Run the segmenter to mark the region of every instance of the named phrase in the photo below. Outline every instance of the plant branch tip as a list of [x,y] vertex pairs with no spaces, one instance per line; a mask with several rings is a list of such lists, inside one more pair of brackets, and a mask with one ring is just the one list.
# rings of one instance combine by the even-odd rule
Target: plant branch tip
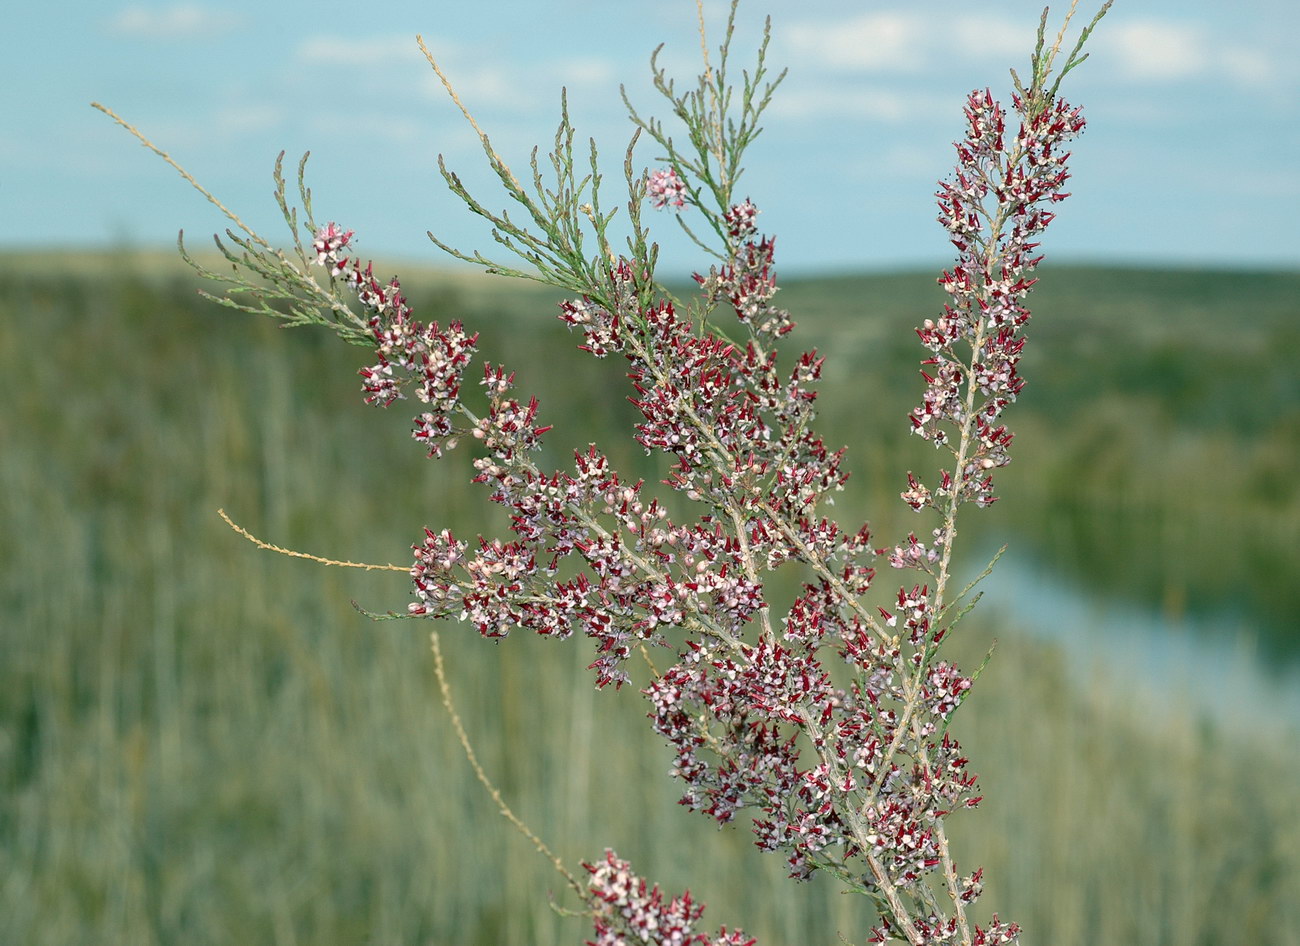
[[231,529],[245,538],[261,549],[271,551],[285,556],[305,559],[323,565],[339,567],[356,568],[369,571],[385,570],[410,573],[410,567],[391,564],[373,564],[334,560],[274,545],[258,538],[246,529],[234,522],[223,509],[218,509],[217,514]]

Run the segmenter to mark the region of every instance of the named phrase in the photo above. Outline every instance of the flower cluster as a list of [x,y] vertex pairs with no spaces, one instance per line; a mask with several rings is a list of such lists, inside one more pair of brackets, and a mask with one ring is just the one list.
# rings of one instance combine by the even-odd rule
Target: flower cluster
[[588,299],[568,300],[561,303],[561,320],[572,326],[577,326],[583,329],[586,342],[581,348],[598,358],[603,358],[612,353],[622,351],[623,345],[619,332],[618,317]]
[[681,209],[685,206],[689,192],[685,184],[673,168],[653,170],[646,179],[646,191],[653,208],[661,210],[669,206]]
[[[585,332],[584,350],[599,358],[618,352],[629,362],[641,445],[674,459],[666,484],[706,507],[696,522],[675,522],[657,500],[643,497],[645,484],[621,478],[594,446],[576,452],[571,470],[543,473],[529,459],[537,438],[536,403],[509,398],[514,378],[502,368],[484,370],[491,407],[470,429],[486,453],[476,461],[477,479],[508,512],[515,540],[466,542],[430,529],[415,550],[413,614],[464,619],[486,637],[503,637],[516,627],[563,639],[579,628],[596,643],[596,684],[620,686],[630,678],[624,665],[638,645],[669,646],[671,632],[682,635],[676,662],[646,687],[654,729],[675,748],[674,774],[686,785],[681,803],[724,824],[751,808],[758,848],[783,854],[797,879],[835,861],[868,889],[910,889],[940,861],[937,825],[951,810],[976,804],[975,779],[945,725],[971,682],[949,663],[928,664],[924,655],[944,639],[928,586],[900,589],[891,608],[869,613],[858,601],[871,588],[877,551],[865,527],[851,533],[815,513],[822,498],[843,485],[842,451],[828,451],[812,426],[822,357],[806,351],[783,373],[752,311],[737,305],[735,316],[752,334],[744,348],[700,328],[665,301],[642,303],[626,290],[636,274],[621,260],[608,273],[616,295],[593,293],[561,304],[561,319]],[[795,599],[778,637],[767,611],[763,573],[795,560],[819,576]],[[747,233],[715,280],[743,272],[770,272],[772,243]],[[911,537],[891,554],[891,563],[933,563],[938,554]],[[827,648],[857,676],[848,689],[832,684]],[[748,201],[731,214],[740,234],[758,211]],[[662,902],[650,895],[655,922],[666,922]],[[765,261],[757,270],[745,262],[757,251]],[[558,577],[567,558],[570,578]]]
[[[953,944],[965,942],[958,920],[931,914],[913,919],[912,924],[917,936],[913,941],[928,944]],[[988,927],[975,926],[968,941],[974,946],[1001,946],[1018,942],[1020,928],[1017,924],[1001,922],[995,912]],[[896,924],[886,922],[872,929],[866,941],[870,943],[885,943],[894,941],[899,938],[906,938]]]
[[601,862],[583,865],[589,873],[588,893],[592,907],[596,939],[586,941],[588,946],[756,946],[757,940],[738,929],[728,931],[725,926],[712,936],[695,932],[695,926],[704,912],[704,906],[693,901],[689,891],[667,900],[657,885],[650,887],[645,879],[635,874],[630,864],[620,858],[610,849]]
[[[955,808],[978,805],[975,784],[955,739],[935,735],[971,683],[949,664],[938,664],[920,692],[926,710],[914,716],[914,729],[903,719],[904,688],[891,682],[906,669],[900,649],[868,631],[860,618],[825,612],[837,596],[826,585],[808,589],[792,609],[785,644],[761,642],[732,653],[712,644],[690,642],[682,660],[647,687],[655,730],[675,747],[674,773],[688,785],[681,803],[726,824],[743,808],[758,809],[754,830],[760,850],[785,852],[792,877],[805,880],[834,847],[841,866],[861,857],[863,885],[879,884],[879,869],[894,887],[908,888],[939,862],[933,826]],[[817,652],[829,632],[841,657],[859,670],[865,682],[847,691],[833,686]],[[804,765],[797,738],[801,734],[814,741],[816,763]],[[913,761],[905,768],[886,756],[886,748]]]
[[337,262],[341,257],[340,252],[349,245],[354,234],[352,230],[345,231],[333,221],[316,231],[313,242],[313,249],[317,255],[316,262],[318,266]]
[[753,221],[758,211],[751,202],[732,207],[726,216],[729,233],[738,239],[742,234],[749,238],[738,241],[738,249],[731,261],[721,267],[713,267],[707,275],[696,274],[695,278],[702,287],[709,306],[725,300],[741,322],[751,326],[756,333],[778,336],[785,334],[794,328],[789,312],[771,305],[771,300],[778,289],[773,268],[775,242],[773,238],[753,239],[754,227]]
[[728,236],[732,240],[738,242],[745,240],[754,235],[757,231],[756,218],[761,211],[747,198],[744,202],[732,206],[724,215]]
[[[812,426],[823,357],[806,351],[783,371],[770,341],[794,328],[787,313],[775,308],[774,240],[755,235],[756,207],[747,200],[724,213],[730,241],[728,261],[698,279],[706,309],[724,300],[750,337],[742,345],[700,326],[666,300],[646,301],[637,267],[615,259],[602,283],[560,305],[560,319],[583,332],[582,349],[599,359],[618,353],[628,362],[640,444],[672,458],[665,484],[703,507],[695,522],[676,521],[642,483],[621,477],[594,445],[575,452],[571,469],[543,472],[531,459],[543,433],[536,400],[512,397],[515,375],[500,366],[483,368],[487,410],[475,415],[460,401],[464,374],[478,340],[457,322],[445,329],[414,322],[396,279],[384,286],[344,254],[352,235],[331,224],[317,234],[317,256],[352,287],[368,310],[379,363],[363,372],[368,400],[390,403],[411,379],[428,411],[417,419],[416,435],[434,454],[466,434],[480,447],[475,478],[507,512],[514,539],[467,541],[431,529],[414,549],[412,615],[458,618],[486,637],[502,638],[518,627],[561,640],[579,629],[594,642],[596,685],[620,687],[630,679],[626,663],[639,646],[673,647],[677,660],[645,687],[653,729],[674,748],[673,774],[685,784],[681,803],[724,825],[749,808],[758,848],[783,854],[792,877],[806,880],[819,868],[833,869],[883,902],[919,888],[944,860],[943,821],[953,811],[978,805],[977,782],[947,725],[973,683],[956,665],[934,658],[950,629],[931,583],[899,588],[887,606],[864,607],[880,554],[895,568],[917,568],[944,582],[952,527],[946,520],[925,544],[913,533],[891,549],[875,549],[866,527],[847,532],[816,509],[848,476]],[[1022,338],[1029,233],[1046,219],[1035,203],[1056,198],[1065,177],[1054,148],[1082,122],[1062,105],[1038,117],[1005,154],[1002,112],[988,96],[972,96],[956,182],[943,185],[940,203],[960,261],[943,279],[954,301],[918,332],[931,353],[924,404],[911,415],[917,432],[938,444],[955,442],[960,465],[930,489],[910,473],[905,502],[921,510],[947,498],[984,500],[989,483],[974,478],[1003,463],[1010,434],[995,421],[1021,388],[1016,369]],[[666,901],[611,854],[591,871],[599,943],[732,943],[693,933],[698,912],[687,896]],[[778,629],[770,615],[763,574],[793,560],[812,573]],[[949,942],[963,920],[954,916],[914,915],[902,931],[914,943]],[[982,890],[978,872],[953,884],[953,900],[965,908]],[[830,656],[850,670],[848,686],[834,684]],[[670,172],[659,172],[657,194],[671,200]],[[1014,936],[1014,927],[994,924],[983,937]],[[958,359],[959,341],[973,349],[969,362]]]
[[[580,348],[598,359],[622,356],[639,414],[634,439],[668,461],[664,483],[693,514],[670,513],[641,481],[620,476],[594,444],[575,451],[571,468],[545,472],[533,461],[542,433],[536,399],[512,397],[515,376],[502,366],[484,366],[485,409],[475,413],[461,401],[463,378],[478,341],[459,324],[425,326],[413,320],[396,278],[385,286],[345,255],[354,234],[331,223],[315,234],[316,259],[353,288],[368,312],[378,363],[362,371],[368,400],[389,404],[411,379],[428,410],[417,419],[416,436],[436,455],[464,435],[478,446],[474,479],[507,514],[513,538],[465,540],[429,529],[414,548],[412,615],[461,619],[487,638],[503,638],[516,627],[561,640],[580,630],[595,644],[594,679],[600,688],[629,682],[628,658],[645,646],[671,649],[676,658],[643,687],[652,727],[674,750],[672,774],[684,784],[680,804],[725,825],[748,809],[758,849],[781,854],[796,880],[827,869],[875,899],[883,917],[871,941],[899,937],[913,944],[1015,942],[1019,928],[996,920],[982,929],[964,915],[983,890],[981,870],[959,876],[947,850],[945,819],[980,802],[976,776],[948,727],[974,680],[939,653],[953,628],[956,601],[946,597],[957,506],[992,503],[991,471],[1006,464],[1012,436],[1000,419],[1024,387],[1018,372],[1037,235],[1049,224],[1067,178],[1062,144],[1084,128],[1078,109],[1034,95],[1015,97],[1021,130],[1008,142],[1005,112],[986,90],[968,97],[955,174],[938,189],[939,217],[959,255],[939,281],[950,297],[941,314],[916,330],[927,352],[923,401],[908,416],[915,432],[955,458],[929,486],[910,472],[903,502],[943,517],[924,542],[913,532],[891,546],[875,548],[868,528],[845,529],[818,510],[844,483],[843,450],[830,451],[814,429],[822,356],[807,350],[782,367],[776,342],[795,328],[789,313],[772,305],[777,289],[774,239],[757,233],[758,208],[748,198],[709,218],[724,245],[720,264],[697,276],[700,298],[684,306],[656,286],[648,262],[609,257],[580,273],[577,295],[560,303],[559,318],[584,336]],[[748,946],[743,932],[695,933],[702,908],[687,895],[668,899],[610,851],[601,862],[585,865],[597,946],[648,944]],[[683,208],[691,194],[674,166],[649,173],[644,190],[654,208]],[[866,603],[881,556],[895,569],[919,569],[926,577],[871,607]],[[766,577],[789,563],[803,570],[802,586],[784,617],[773,616]],[[736,342],[698,317],[719,311],[734,315],[743,336]],[[952,913],[937,908],[937,888],[946,888]]]
[[[744,313],[736,312],[754,336],[744,349],[710,332],[700,333],[667,302],[642,312],[647,338],[628,356],[633,365],[629,375],[638,395],[633,400],[645,419],[637,428],[637,439],[646,448],[672,454],[678,460],[669,483],[692,499],[711,498],[730,504],[739,494],[757,499],[765,493],[771,505],[795,512],[796,522],[828,492],[842,488],[847,475],[838,469],[842,451],[831,453],[808,426],[816,394],[810,387],[820,376],[822,362],[813,351],[803,354],[789,375],[779,373],[775,353],[762,348],[757,335],[766,328],[747,322]],[[760,520],[756,540],[766,545],[773,536]]]
[[[937,196],[940,220],[958,253],[957,263],[938,280],[950,298],[938,320],[927,319],[916,332],[931,355],[923,364],[927,387],[921,404],[909,415],[914,432],[937,446],[952,445],[950,433],[960,430],[965,436],[953,449],[960,462],[933,494],[912,480],[904,498],[918,510],[940,498],[986,506],[994,502],[991,471],[1007,464],[1012,435],[999,419],[1024,388],[1017,369],[1025,341],[1020,333],[1030,315],[1024,301],[1035,281],[1030,275],[1042,259],[1033,240],[1055,217],[1049,207],[1069,196],[1062,190],[1068,178],[1063,144],[1078,135],[1086,125],[1080,111],[1060,99],[1047,103],[1015,96],[1012,101],[1022,120],[1011,148],[1006,147],[1006,112],[987,90],[971,92],[965,107],[966,135],[955,144],[958,160],[952,179],[941,183]],[[964,342],[970,354],[958,352],[958,342]]]
[[[888,559],[891,566],[897,569],[912,567],[927,570],[939,561],[948,532],[942,528],[938,528],[933,531],[933,541],[929,546],[923,545],[914,533],[909,533],[904,544],[899,545],[890,550]],[[906,494],[903,498],[908,501]]]
[[354,234],[331,222],[318,230],[313,243],[319,265],[328,265],[332,276],[341,279],[354,291],[367,313],[367,323],[375,343],[377,362],[360,370],[367,402],[386,406],[404,397],[403,386],[408,381],[415,380],[415,397],[429,408],[415,418],[412,437],[427,446],[429,457],[438,457],[455,445],[462,430],[451,420],[459,405],[463,375],[476,349],[478,335],[468,336],[458,320],[443,328],[436,322],[425,325],[415,320],[396,276],[383,286],[373,275],[373,263],[362,268],[360,261],[343,256]]

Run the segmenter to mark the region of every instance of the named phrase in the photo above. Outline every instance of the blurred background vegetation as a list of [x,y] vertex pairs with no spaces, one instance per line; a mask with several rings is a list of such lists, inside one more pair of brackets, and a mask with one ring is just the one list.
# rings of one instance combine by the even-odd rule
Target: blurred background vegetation
[[[336,558],[404,564],[424,525],[502,535],[505,525],[469,480],[468,454],[428,462],[408,437],[409,403],[384,412],[362,404],[356,372],[367,356],[320,331],[287,332],[198,298],[195,281],[170,261],[126,252],[101,256],[8,254],[0,294],[0,364],[6,391],[0,419],[0,590],[5,618],[0,673],[0,942],[30,944],[574,944],[590,931],[547,903],[560,880],[497,815],[464,761],[436,695],[426,623],[371,623],[351,607],[404,609],[405,576],[331,569],[258,551],[216,518],[218,506],[267,541]],[[1023,924],[1027,943],[1300,944],[1300,720],[1295,682],[1300,664],[1300,274],[1047,268],[1034,300],[1025,400],[1008,415],[1018,441],[994,508],[967,516],[969,567],[1005,542],[1013,578],[974,612],[956,644],[968,666],[998,636],[995,660],[954,726],[986,788],[982,808],[953,820],[964,867],[987,866],[986,905]],[[649,732],[636,690],[593,692],[587,641],[545,642],[519,634],[496,645],[455,624],[442,633],[460,709],[485,765],[516,810],[572,865],[611,846],[672,892],[687,886],[708,905],[707,926],[740,924],[767,946],[862,941],[868,913],[829,883],[789,884],[779,859],[757,853],[746,829],[719,831],[677,807],[668,751]],[[790,343],[830,353],[821,402],[827,442],[848,444],[853,479],[835,507],[846,526],[870,518],[881,546],[929,526],[896,498],[907,469],[932,470],[934,454],[906,433],[922,352],[911,330],[942,303],[931,273],[790,281],[781,296],[801,324]],[[544,464],[562,466],[573,447],[598,439],[620,469],[656,481],[664,470],[631,442],[622,364],[577,353],[547,294],[458,274],[402,273],[422,318],[460,317],[481,333],[484,356],[517,369],[522,392],[538,391],[551,433]]]

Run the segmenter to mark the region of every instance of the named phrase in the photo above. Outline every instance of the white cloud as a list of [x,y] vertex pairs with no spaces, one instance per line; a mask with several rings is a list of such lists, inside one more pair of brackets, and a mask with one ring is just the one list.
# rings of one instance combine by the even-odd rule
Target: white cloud
[[795,23],[786,29],[786,39],[793,50],[823,67],[836,71],[917,71],[924,63],[925,21],[915,14],[867,13],[837,22]]
[[947,17],[943,29],[936,29],[933,16],[915,11],[867,13],[843,19],[796,23],[786,29],[785,36],[794,53],[802,58],[801,67],[840,72],[857,72],[914,74],[941,66],[954,60],[985,61],[992,57],[1007,58],[1024,53],[1033,35],[1032,26],[989,15]]
[[1196,26],[1152,19],[1131,21],[1113,25],[1107,45],[1119,59],[1121,67],[1128,78],[1156,81],[1177,81],[1191,77],[1206,70],[1212,53],[1205,30]]
[[[943,29],[936,29],[932,15],[914,10],[892,10],[798,22],[787,28],[777,57],[791,66],[791,78],[772,104],[773,113],[784,117],[813,120],[858,119],[895,124],[912,123],[922,118],[949,117],[959,114],[953,98],[939,92],[944,84],[973,73],[976,81],[989,81],[988,63],[1017,64],[1033,41],[1034,25],[988,14],[947,17]],[[872,85],[862,84],[863,76],[872,76]]]
[[[888,74],[915,76],[930,70],[992,62],[1018,66],[1032,49],[1034,23],[995,15],[961,15],[947,18],[942,29],[936,29],[931,14],[900,10],[794,23],[785,30],[785,43],[799,70],[814,73]],[[1112,63],[1119,78],[1144,82],[1176,82],[1199,78],[1217,79],[1243,86],[1261,87],[1288,74],[1266,36],[1245,40],[1217,34],[1209,24],[1190,19],[1150,18],[1107,19],[1090,44],[1090,52]]]
[[[446,92],[437,76],[426,62],[414,35],[390,34],[381,36],[351,37],[339,35],[315,35],[302,40],[293,54],[297,62],[311,68],[337,68],[347,71],[349,82],[364,82],[366,88],[391,98],[414,92],[426,100],[445,101]],[[468,108],[474,109],[489,106],[517,106],[531,101],[536,90],[536,81],[526,81],[479,52],[442,40],[432,41],[426,36],[426,45]]]
[[1239,46],[1233,46],[1222,50],[1219,56],[1219,63],[1226,74],[1242,85],[1253,86],[1263,86],[1273,81],[1280,73],[1272,57],[1259,51]]
[[199,38],[208,38],[233,31],[243,23],[242,18],[232,13],[191,3],[183,3],[165,7],[148,7],[137,5],[125,7],[110,19],[108,26],[112,33],[135,38],[162,41],[185,40]]
[[[950,51],[971,61],[1003,63],[1010,65],[1028,61],[1035,37],[1035,24],[1030,20],[1021,21],[982,15],[956,17],[948,29],[955,41],[949,44]],[[941,35],[941,31],[934,28],[927,19],[930,36]]]
[[1183,21],[1149,18],[1124,21],[1110,25],[1100,49],[1117,64],[1122,77],[1141,81],[1173,83],[1198,78],[1226,80],[1240,86],[1261,87],[1274,81],[1283,71],[1272,50],[1261,44],[1246,44],[1215,35],[1209,26]]

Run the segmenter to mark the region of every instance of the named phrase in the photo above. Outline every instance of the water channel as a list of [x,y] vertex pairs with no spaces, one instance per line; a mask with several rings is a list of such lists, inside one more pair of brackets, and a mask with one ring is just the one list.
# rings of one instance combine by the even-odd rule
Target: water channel
[[1017,628],[1063,647],[1070,661],[1109,678],[1113,686],[1153,712],[1196,712],[1226,730],[1262,734],[1300,730],[1300,661],[1268,663],[1255,644],[1260,634],[1247,617],[1230,615],[1175,617],[1128,603],[1093,597],[1026,558],[1007,553],[980,587],[987,594],[982,605]]

